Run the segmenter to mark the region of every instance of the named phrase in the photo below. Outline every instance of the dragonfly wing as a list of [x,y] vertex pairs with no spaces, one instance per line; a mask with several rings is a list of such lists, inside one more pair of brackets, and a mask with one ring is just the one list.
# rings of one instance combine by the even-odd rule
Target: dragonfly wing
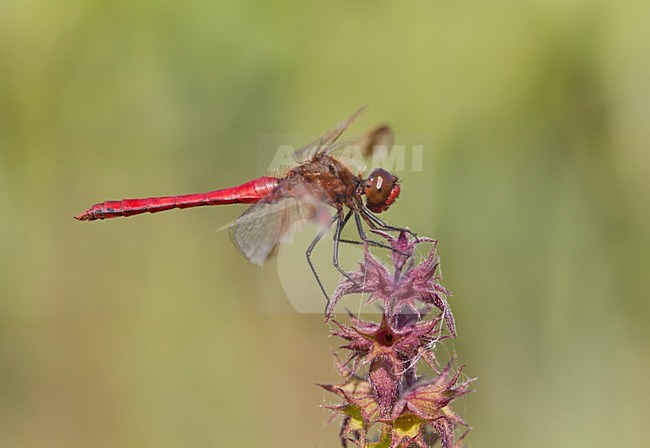
[[321,155],[329,150],[332,145],[355,119],[368,107],[364,105],[356,111],[349,117],[345,120],[341,122],[334,128],[328,131],[314,141],[302,148],[295,151],[294,156],[295,159],[300,162],[308,159],[313,156]]
[[230,235],[233,242],[249,261],[258,266],[262,266],[278,244],[293,241],[296,234],[306,223],[314,220],[318,215],[317,210],[319,206],[308,200],[300,200],[288,197],[277,201],[262,201],[252,206],[240,216],[230,229]]
[[334,157],[345,165],[354,173],[363,173],[367,168],[365,160],[372,157],[374,164],[386,159],[393,145],[394,139],[394,135],[392,130],[387,124],[382,124],[372,128],[357,138],[350,140],[336,142],[330,145],[324,153]]
[[391,128],[386,124],[381,124],[369,130],[353,142],[360,148],[361,155],[365,157],[372,156],[377,151],[385,151],[387,152],[392,148],[394,140],[394,134]]

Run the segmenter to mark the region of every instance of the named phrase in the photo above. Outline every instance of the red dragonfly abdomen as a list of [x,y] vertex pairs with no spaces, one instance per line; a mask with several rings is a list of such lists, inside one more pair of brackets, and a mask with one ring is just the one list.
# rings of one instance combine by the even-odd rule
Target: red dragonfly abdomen
[[269,194],[276,188],[279,182],[278,178],[264,176],[237,186],[205,193],[135,199],[127,199],[116,201],[107,201],[93,205],[90,209],[76,216],[75,219],[88,221],[141,214],[146,212],[153,213],[178,208],[184,208],[213,205],[238,204],[246,204],[255,203]]

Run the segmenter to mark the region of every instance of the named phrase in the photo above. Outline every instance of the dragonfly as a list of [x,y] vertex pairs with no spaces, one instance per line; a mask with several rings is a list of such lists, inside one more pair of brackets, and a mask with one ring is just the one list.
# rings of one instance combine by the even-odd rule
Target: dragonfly
[[[350,143],[339,143],[339,138],[352,122],[365,110],[365,106],[309,144],[294,152],[295,165],[282,176],[262,176],[237,186],[204,193],[117,200],[110,200],[96,204],[74,218],[81,221],[92,221],[194,207],[231,204],[252,204],[229,228],[232,241],[249,262],[261,267],[280,243],[291,241],[303,223],[316,222],[322,227],[305,252],[308,264],[321,290],[329,303],[329,296],[316,271],[312,258],[315,247],[327,232],[334,226],[333,266],[343,275],[351,280],[349,275],[341,266],[339,260],[339,243],[364,244],[393,249],[368,237],[363,226],[364,221],[370,229],[413,233],[409,229],[388,225],[376,215],[389,209],[401,193],[400,183],[397,176],[382,168],[375,168],[365,178],[360,171],[356,173],[336,156],[337,152],[350,147]],[[393,132],[387,125],[379,125],[352,143],[365,156],[372,154],[374,148],[392,146]],[[361,241],[341,238],[343,229],[353,217]]]

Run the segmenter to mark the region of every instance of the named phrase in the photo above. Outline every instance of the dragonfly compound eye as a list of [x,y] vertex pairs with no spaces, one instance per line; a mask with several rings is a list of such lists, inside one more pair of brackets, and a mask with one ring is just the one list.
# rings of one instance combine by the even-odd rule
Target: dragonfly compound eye
[[387,171],[378,167],[370,173],[365,190],[366,200],[366,204],[370,210],[376,213],[382,212],[388,209],[391,204],[396,200],[400,192],[400,187],[397,182],[397,178]]

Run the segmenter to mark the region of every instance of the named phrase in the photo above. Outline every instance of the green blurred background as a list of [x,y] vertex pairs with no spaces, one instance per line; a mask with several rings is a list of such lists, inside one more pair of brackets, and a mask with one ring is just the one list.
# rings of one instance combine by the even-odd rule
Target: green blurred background
[[[329,349],[337,345],[318,315],[258,312],[255,268],[245,263],[225,234],[212,231],[240,214],[242,207],[208,208],[92,224],[76,223],[71,217],[101,199],[206,191],[255,177],[258,134],[318,134],[364,103],[371,103],[354,132],[388,119],[398,135],[427,134],[436,141],[424,157],[424,171],[406,175],[402,196],[385,219],[439,239],[446,286],[456,293],[451,300],[460,332],[454,349],[479,389],[455,407],[474,427],[467,440],[474,447],[645,447],[649,444],[650,312],[650,181],[650,3],[641,1],[413,2],[381,1],[288,2],[1,0],[0,11],[0,447],[78,447],[337,446],[337,425],[324,426],[326,395],[313,384],[336,380]],[[322,300],[314,283],[312,300]]]

